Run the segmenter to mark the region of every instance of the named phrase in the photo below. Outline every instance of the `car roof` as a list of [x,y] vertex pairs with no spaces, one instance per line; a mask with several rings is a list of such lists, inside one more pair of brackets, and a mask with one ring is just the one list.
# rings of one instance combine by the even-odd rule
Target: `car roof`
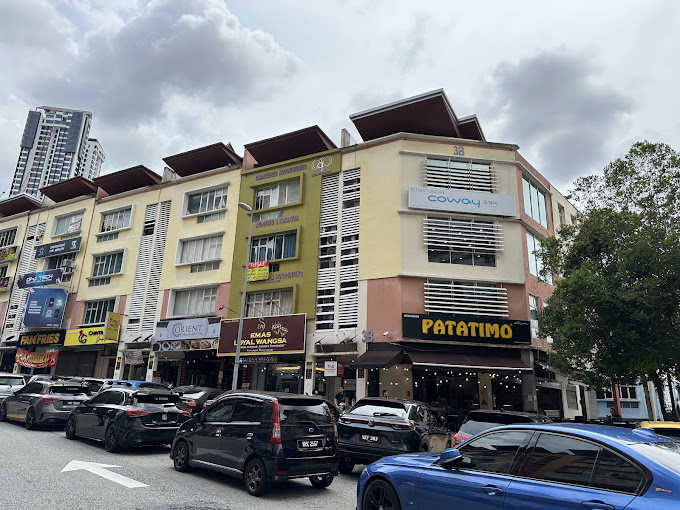
[[25,375],[23,374],[9,373],[1,373],[0,371],[0,377],[6,377],[23,378],[21,379],[25,378]]
[[160,388],[141,388],[135,387],[118,386],[114,387],[106,388],[99,393],[103,393],[113,391],[122,391],[128,394],[142,394],[165,395],[177,395],[173,391],[167,390]]
[[217,398],[221,399],[230,396],[240,396],[263,397],[269,400],[290,399],[297,399],[315,401],[326,401],[325,397],[317,395],[308,395],[283,392],[275,392],[251,390],[228,390]]
[[511,416],[534,417],[547,418],[547,416],[542,414],[526,412],[515,411],[493,410],[473,410],[469,412],[468,417],[472,417],[476,415],[490,415],[488,416],[496,415]]
[[70,380],[66,381],[58,380],[60,381],[53,381],[55,382],[47,381],[39,381],[42,382],[49,382],[51,387],[58,386],[76,386],[89,387],[85,381]]
[[189,389],[197,391],[224,391],[218,388],[202,386],[190,385],[182,385],[180,386],[175,387],[176,390],[182,390],[187,391],[185,390]]
[[644,421],[640,423],[640,428],[647,428],[662,429],[660,428],[676,429],[680,428],[680,422],[674,421]]
[[606,425],[590,424],[562,423],[558,424],[520,424],[495,427],[484,432],[497,431],[507,429],[524,429],[537,430],[549,432],[559,432],[571,434],[576,434],[586,438],[602,441],[614,441],[625,444],[656,443],[678,442],[677,439],[670,438],[660,435],[655,434],[652,430],[646,429],[631,429]]
[[356,402],[355,406],[361,404],[361,403],[372,402],[379,404],[382,403],[395,403],[405,405],[428,405],[425,403],[420,401],[404,399],[394,398],[370,397],[366,397],[361,399]]

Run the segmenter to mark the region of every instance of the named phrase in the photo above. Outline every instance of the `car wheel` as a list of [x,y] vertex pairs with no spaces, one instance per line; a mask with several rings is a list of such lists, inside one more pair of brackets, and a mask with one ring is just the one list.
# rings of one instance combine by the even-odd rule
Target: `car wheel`
[[348,475],[352,473],[353,470],[355,465],[351,461],[347,459],[341,458],[339,462],[339,472],[342,474]]
[[323,476],[313,476],[309,478],[310,481],[313,487],[320,489],[324,489],[331,485],[333,481],[333,476],[329,475]]
[[7,411],[5,403],[3,402],[0,406],[0,422],[4,422],[8,421],[7,415]]
[[190,470],[189,463],[189,451],[188,444],[184,441],[179,441],[175,446],[173,453],[173,458],[174,468],[178,471],[182,472],[186,472]]
[[244,475],[244,479],[245,485],[249,493],[254,496],[260,496],[265,493],[268,488],[269,483],[266,479],[266,471],[264,465],[260,459],[252,459],[247,466]]
[[76,431],[76,421],[75,416],[71,415],[68,419],[67,423],[65,427],[65,434],[66,438],[72,440],[77,438]]
[[118,435],[117,430],[114,424],[112,424],[105,430],[105,436],[104,440],[105,448],[108,452],[112,453],[118,451],[120,447],[119,443],[119,439]]
[[35,430],[37,427],[36,421],[35,412],[32,408],[30,408],[27,413],[25,420],[25,423],[26,429],[31,430]]
[[392,486],[387,482],[383,480],[375,480],[365,488],[362,500],[362,506],[363,510],[401,510],[400,502],[396,493]]

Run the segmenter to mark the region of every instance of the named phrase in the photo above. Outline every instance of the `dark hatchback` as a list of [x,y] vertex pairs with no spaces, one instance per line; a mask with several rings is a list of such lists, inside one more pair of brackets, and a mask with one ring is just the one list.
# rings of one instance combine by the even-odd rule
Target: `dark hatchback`
[[503,425],[524,424],[549,424],[553,422],[546,416],[533,413],[506,411],[492,411],[477,410],[471,411],[465,419],[458,432],[454,435],[453,440],[454,445],[458,444],[477,434],[495,427]]
[[179,393],[181,399],[189,411],[194,415],[200,412],[204,409],[206,403],[209,404],[224,392],[224,390],[208,387],[189,385],[175,387],[173,391]]
[[186,471],[191,467],[200,467],[214,470],[243,479],[246,488],[251,495],[259,496],[265,492],[271,483],[308,477],[314,487],[324,488],[330,485],[337,474],[337,428],[324,398],[284,393],[238,391],[225,393],[192,419],[181,426],[174,441],[171,455],[176,471]]
[[181,401],[178,395],[169,391],[116,387],[101,392],[93,398],[83,403],[72,411],[68,419],[65,430],[67,439],[81,437],[103,441],[107,451],[113,452],[119,449],[154,444],[171,444],[180,425],[190,419],[190,413]]
[[428,451],[441,451],[451,446],[452,442],[451,434],[444,424],[427,405],[421,402],[397,399],[365,398],[358,401],[348,413],[340,417],[338,428],[339,435],[338,446],[340,452],[339,469],[342,474],[351,474],[355,464],[369,464],[383,457],[413,452]]

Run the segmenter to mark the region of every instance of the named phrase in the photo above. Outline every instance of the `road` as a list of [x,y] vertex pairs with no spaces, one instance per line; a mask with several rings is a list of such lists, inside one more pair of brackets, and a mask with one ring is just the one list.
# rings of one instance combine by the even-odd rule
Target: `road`
[[[252,497],[246,491],[241,480],[202,469],[194,469],[187,474],[174,471],[168,447],[140,448],[110,455],[97,441],[66,439],[63,430],[56,428],[28,431],[19,423],[0,423],[0,508],[22,508],[60,510],[98,509],[183,510],[204,510],[271,509],[275,504],[276,510],[310,510],[314,509],[353,510],[356,505],[356,484],[361,468],[357,467],[351,476],[339,475],[328,489],[314,489],[306,479],[274,485],[268,494],[259,498]],[[80,469],[61,472],[72,460],[118,466],[107,471],[138,482],[137,487],[129,488],[91,472]],[[82,466],[76,463],[69,468]]]

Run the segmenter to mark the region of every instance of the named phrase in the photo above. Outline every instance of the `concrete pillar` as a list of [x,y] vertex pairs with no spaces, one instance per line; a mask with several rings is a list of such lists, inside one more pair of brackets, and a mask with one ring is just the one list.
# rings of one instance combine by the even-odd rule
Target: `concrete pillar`
[[538,412],[537,399],[537,391],[535,375],[533,371],[534,361],[533,350],[521,350],[521,359],[532,369],[529,371],[522,372],[521,381],[522,379],[523,409],[526,412]]
[[145,380],[148,381],[153,381],[153,373],[157,370],[158,366],[158,359],[155,352],[151,351],[149,355],[146,373]]
[[[356,388],[355,392],[357,401],[362,398],[366,398],[366,381],[367,369],[356,369]],[[364,377],[360,377],[361,374]]]
[[309,395],[313,395],[315,377],[316,373],[315,366],[315,359],[309,352],[305,358],[305,363],[303,393]]
[[122,344],[121,344],[117,353],[116,358],[116,363],[114,368],[113,379],[121,379],[121,374],[124,368],[124,352]]
[[493,410],[493,401],[492,386],[491,375],[487,373],[479,373],[478,376],[479,398],[479,409],[484,410]]

